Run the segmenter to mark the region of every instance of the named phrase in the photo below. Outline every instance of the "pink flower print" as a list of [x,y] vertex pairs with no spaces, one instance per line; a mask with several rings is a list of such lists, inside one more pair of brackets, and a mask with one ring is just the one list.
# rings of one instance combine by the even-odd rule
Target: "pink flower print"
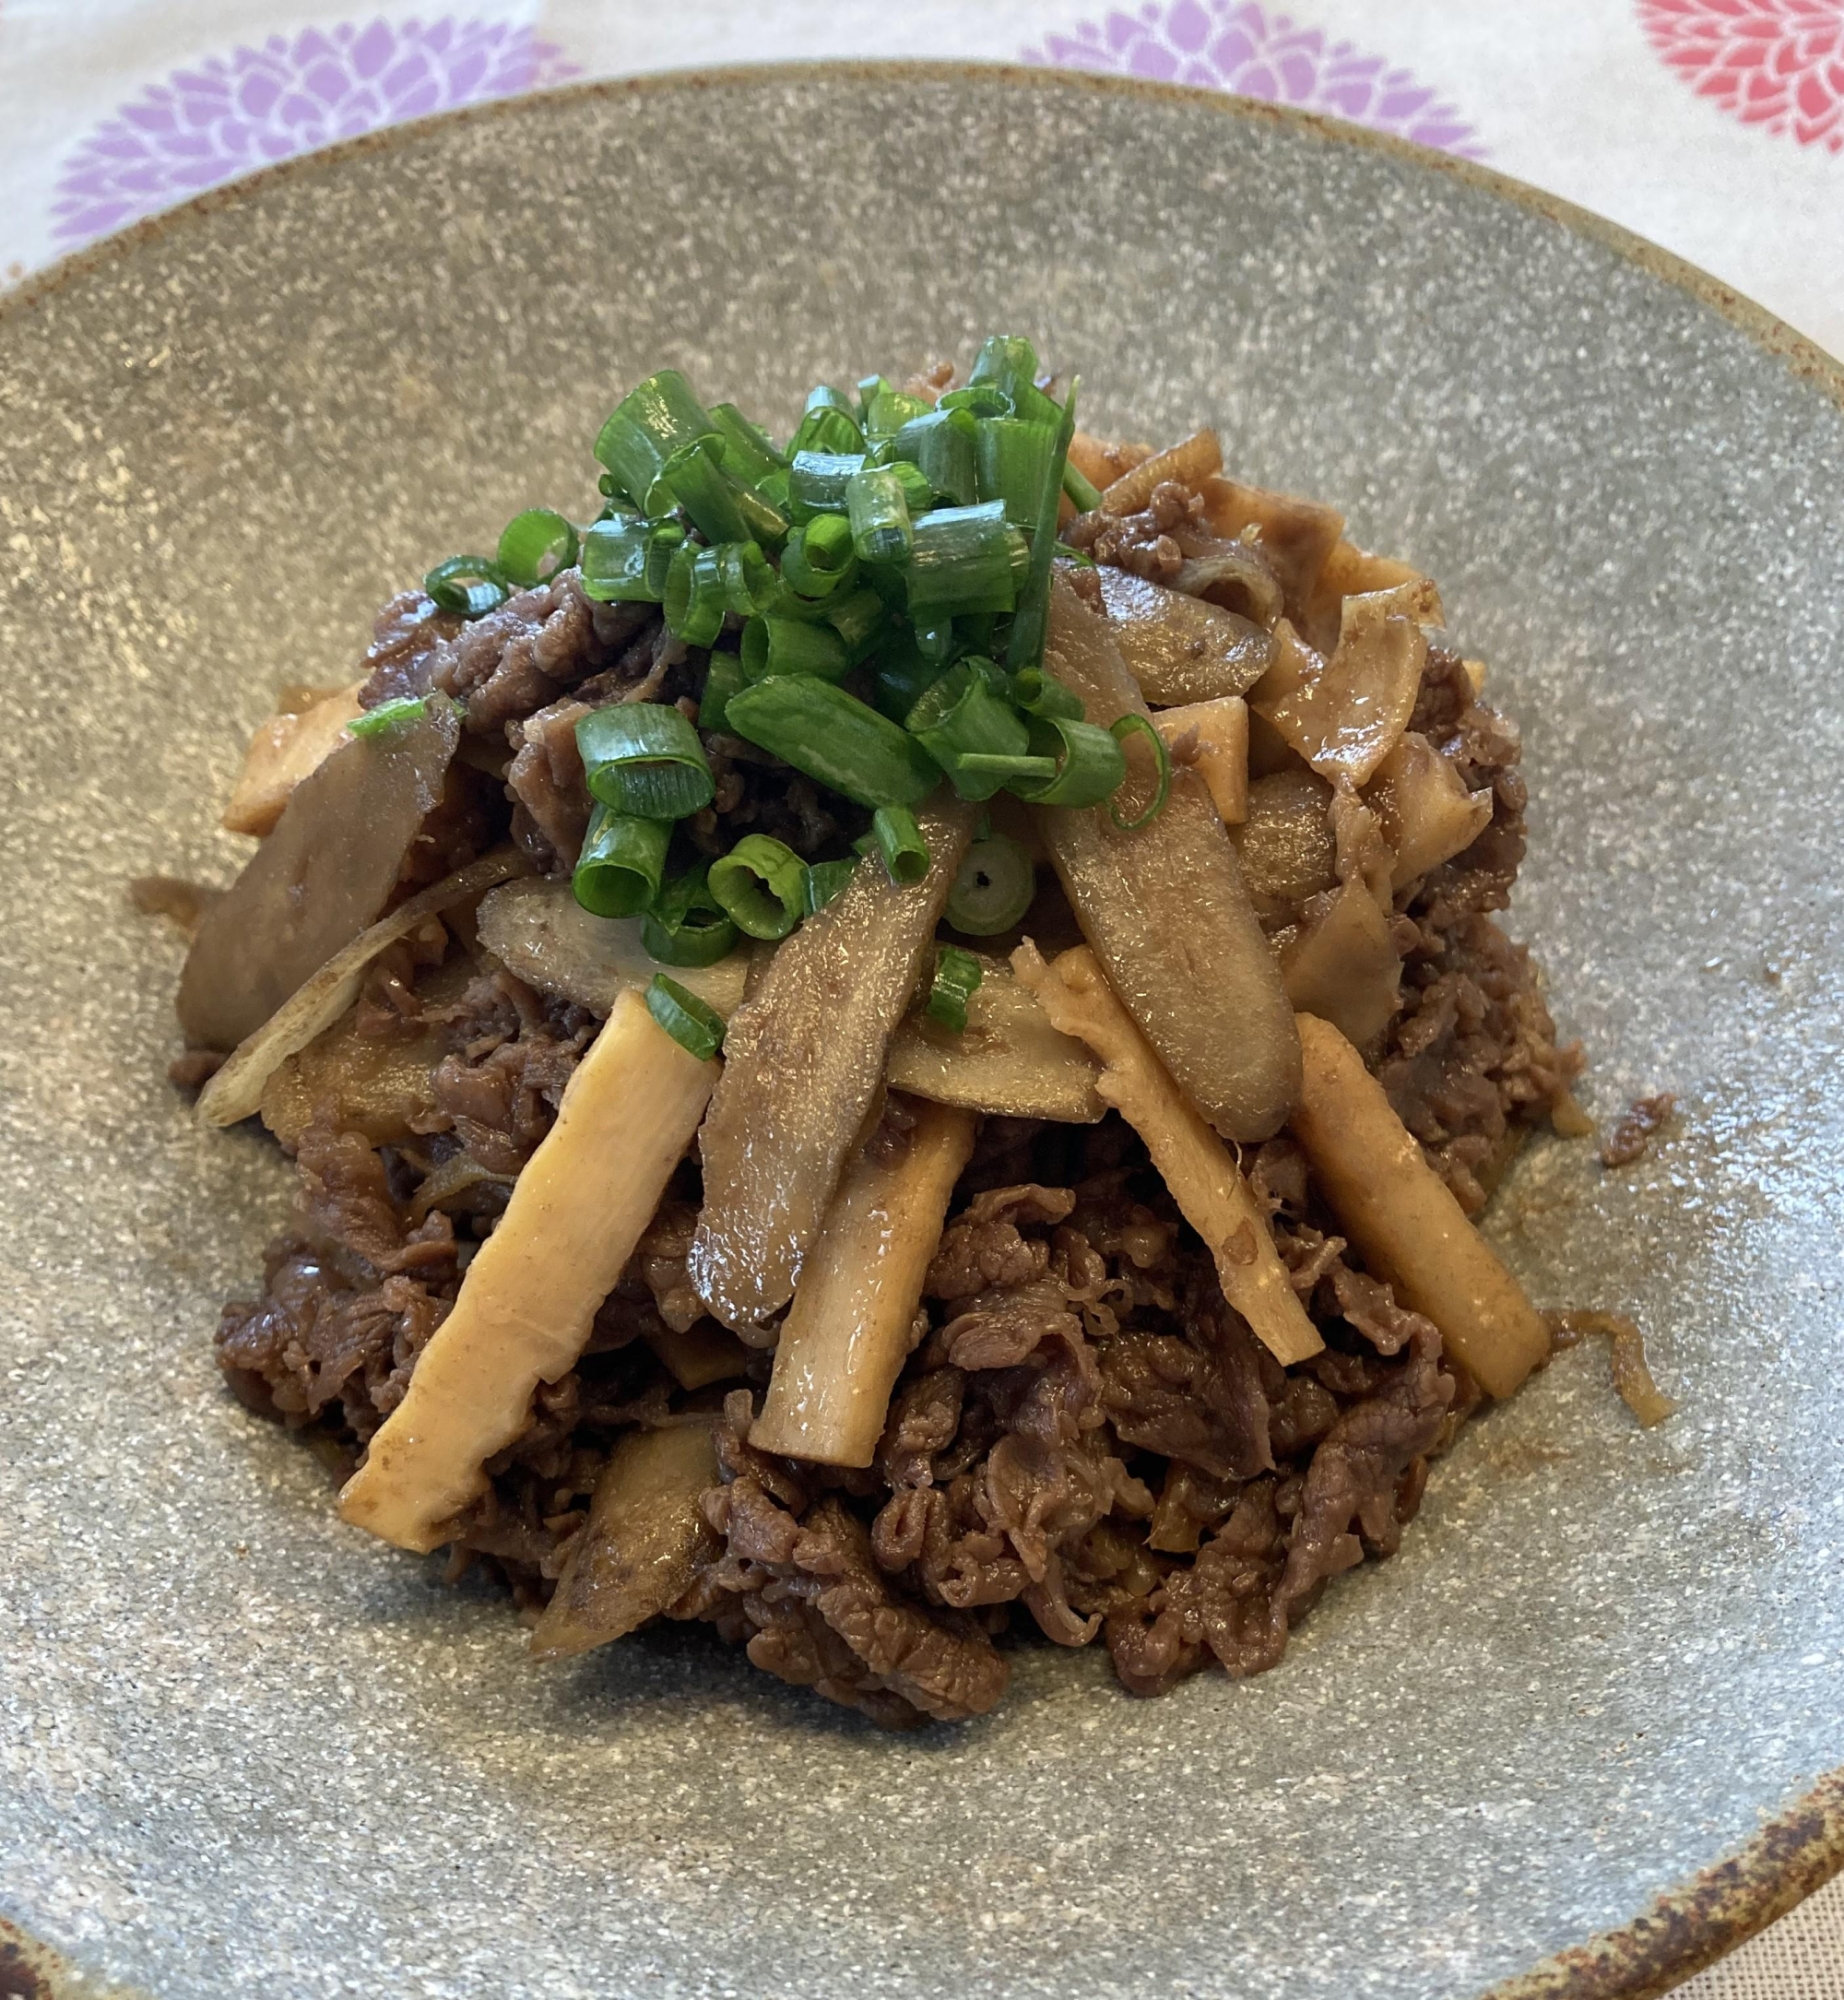
[[445,16],[426,21],[349,23],[267,39],[194,64],[149,87],[89,133],[63,165],[52,210],[55,237],[74,242],[93,238],[256,167],[426,113],[532,90],[577,73],[554,45],[536,39],[528,26]]
[[1747,124],[1837,153],[1844,150],[1844,0],[1639,0],[1639,20],[1658,55],[1692,88]]
[[1133,12],[1113,11],[1100,21],[1081,21],[1069,35],[1052,34],[1040,46],[1024,50],[1025,62],[1088,68],[1226,90],[1346,118],[1425,145],[1472,157],[1483,154],[1474,130],[1453,105],[1386,60],[1241,0],[1150,0]]

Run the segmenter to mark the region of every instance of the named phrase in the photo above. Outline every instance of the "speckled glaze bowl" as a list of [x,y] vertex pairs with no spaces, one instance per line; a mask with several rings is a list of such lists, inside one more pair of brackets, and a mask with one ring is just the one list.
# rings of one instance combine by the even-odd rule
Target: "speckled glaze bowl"
[[[1838,770],[1844,735],[1844,398],[1835,366],[1662,255],[1470,167],[1217,96],[1000,70],[834,67],[595,87],[405,130],[271,173],[65,267],[0,312],[6,810],[0,1380],[0,1909],[92,1983],[174,2000],[374,1995],[1220,1996],[1246,2000],[1653,1994],[1783,1908],[1844,1857],[1844,1544]],[[1635,1310],[1682,1413],[1642,1434],[1612,1394],[1599,1350],[1570,1353],[1442,1462],[1401,1558],[1340,1580],[1272,1675],[1135,1704],[1097,1656],[1021,1646],[1012,1698],[986,1722],[895,1741],[674,1629],[538,1672],[506,1607],[339,1525],[319,1466],[220,1390],[208,1340],[221,1296],[248,1284],[287,1200],[284,1165],[257,1132],[205,1135],[163,1081],[180,945],[124,899],[141,872],[227,877],[239,853],[213,824],[246,733],[278,682],[349,674],[371,607],[439,553],[481,544],[518,505],[581,502],[593,429],[616,390],[662,361],[785,421],[811,379],[959,352],[992,327],[1021,328],[1083,381],[1096,427],[1161,437],[1210,418],[1243,475],[1340,501],[1360,538],[1427,567],[1526,737],[1534,843],[1513,926],[1538,943],[1600,1115],[1658,1086],[1680,1093],[1682,1130],[1617,1176],[1581,1144],[1533,1148],[1495,1205],[1493,1233],[1541,1301]]]

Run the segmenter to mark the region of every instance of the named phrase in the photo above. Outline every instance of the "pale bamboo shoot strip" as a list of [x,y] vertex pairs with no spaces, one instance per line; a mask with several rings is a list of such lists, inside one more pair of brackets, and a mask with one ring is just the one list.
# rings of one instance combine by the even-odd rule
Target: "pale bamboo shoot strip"
[[1048,965],[1028,939],[1012,956],[1019,981],[1031,988],[1057,1028],[1088,1043],[1105,1065],[1096,1090],[1137,1130],[1180,1210],[1211,1251],[1225,1297],[1279,1361],[1288,1365],[1321,1350],[1323,1341],[1301,1304],[1273,1241],[1269,1220],[1223,1143],[1160,1062],[1153,1048],[1111,989],[1094,954],[1084,946],[1071,949]]
[[531,1634],[530,1657],[542,1660],[569,1657],[626,1635],[663,1611],[685,1593],[720,1545],[700,1511],[702,1493],[721,1483],[711,1420],[631,1433],[621,1439],[596,1482],[587,1523],[571,1549],[550,1602]]
[[580,1062],[565,1092],[554,1126],[518,1176],[504,1215],[467,1270],[455,1305],[418,1359],[407,1396],[372,1439],[367,1459],[340,1494],[343,1518],[407,1549],[428,1550],[446,1539],[445,1524],[485,1489],[484,1462],[519,1435],[538,1381],[554,1382],[574,1366],[587,1342],[595,1312],[619,1278],[696,1131],[719,1074],[718,1062],[697,1060],[654,1022],[639,994],[627,991]]
[[1473,1226],[1394,1111],[1384,1090],[1350,1042],[1327,1023],[1302,1013],[1297,1019],[1304,1053],[1304,1090],[1290,1124],[1313,1167],[1339,1225],[1374,1270],[1389,1279],[1402,1301],[1434,1322],[1448,1349],[1492,1396],[1511,1394],[1549,1352],[1549,1333],[1517,1282]]
[[886,1163],[875,1157],[875,1147],[859,1153],[846,1169],[781,1330],[770,1388],[750,1438],[756,1448],[842,1466],[869,1466],[884,1428],[890,1394],[910,1349],[910,1334],[930,1261],[939,1242],[951,1193],[971,1153],[978,1118],[963,1109],[917,1100],[911,1105],[917,1119],[901,1157]]
[[1220,817],[1226,825],[1239,825],[1246,819],[1248,802],[1248,710],[1244,699],[1232,695],[1155,711],[1151,720],[1170,751],[1189,742],[1185,758],[1202,780]]

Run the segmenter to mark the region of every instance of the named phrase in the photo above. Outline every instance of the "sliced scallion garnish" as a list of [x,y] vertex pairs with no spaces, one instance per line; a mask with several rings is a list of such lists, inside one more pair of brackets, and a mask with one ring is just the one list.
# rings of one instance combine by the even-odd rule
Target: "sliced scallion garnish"
[[718,572],[726,609],[740,617],[747,618],[764,614],[779,602],[782,594],[778,575],[760,546],[753,541],[739,541],[721,545],[717,550]]
[[773,446],[767,434],[742,414],[733,403],[713,405],[709,413],[713,429],[721,440],[723,463],[726,470],[746,486],[758,486],[763,480],[787,469],[788,459]]
[[684,541],[684,530],[674,521],[652,521],[633,513],[620,512],[593,523],[582,536],[579,556],[584,593],[596,602],[661,602],[670,560]]
[[709,892],[732,922],[750,937],[773,941],[785,937],[807,912],[806,864],[783,843],[768,835],[746,834],[729,852],[711,864],[708,873]]
[[1171,783],[1171,762],[1165,741],[1146,717],[1136,713],[1120,717],[1111,727],[1110,733],[1117,745],[1123,745],[1128,735],[1141,735],[1147,742],[1154,757],[1157,776],[1153,797],[1141,812],[1130,818],[1121,816],[1117,801],[1111,796],[1108,803],[1109,814],[1115,825],[1125,831],[1137,830],[1156,818],[1168,801]]
[[1033,535],[1028,576],[1019,590],[1007,658],[1015,673],[1041,664],[1048,627],[1051,572],[1064,465],[1074,429],[1079,380],[1073,382],[1054,435],[1053,449],[1045,464],[1036,526]]
[[1027,714],[1045,718],[1059,716],[1080,720],[1084,713],[1082,700],[1063,683],[1037,667],[1024,667],[1015,674],[1013,684],[1014,698],[1019,708]]
[[577,563],[579,548],[577,530],[564,516],[550,509],[528,509],[515,516],[501,533],[496,556],[497,569],[510,581],[521,588],[536,587]]
[[689,644],[708,648],[721,632],[727,607],[718,551],[687,541],[675,551],[668,566],[662,603],[665,620],[670,630]]
[[856,870],[856,860],[837,859],[809,864],[806,875],[806,911],[808,915],[816,914],[840,894]]
[[737,943],[738,929],[709,891],[707,863],[701,862],[663,887],[651,908],[642,915],[641,942],[650,956],[662,963],[685,967],[705,967],[728,955]]
[[855,551],[863,562],[900,562],[906,559],[914,543],[914,533],[904,483],[893,468],[865,466],[849,478],[846,488],[847,518]]
[[346,724],[347,732],[356,737],[365,738],[389,734],[423,717],[434,696],[392,698],[362,713]]
[[873,816],[872,837],[887,874],[893,883],[906,884],[921,880],[927,873],[930,863],[929,851],[913,811],[905,806],[880,806]]
[[977,426],[976,456],[979,499],[1000,501],[1011,524],[1034,531],[1039,523],[1047,466],[1056,446],[1056,426],[1026,422],[1018,418],[988,418]]
[[599,803],[593,812],[572,881],[577,901],[593,914],[609,918],[634,916],[653,902],[659,892],[672,828],[667,822],[617,814]]
[[863,468],[865,461],[862,452],[836,454],[802,449],[795,457],[789,474],[788,508],[793,521],[799,525],[822,513],[845,513],[847,488],[851,477]]
[[829,626],[770,615],[751,619],[744,628],[741,643],[741,661],[745,680],[758,681],[777,675],[808,674],[833,682],[843,678],[850,666],[848,651],[840,635]]
[[905,572],[910,612],[920,622],[941,614],[1011,611],[1016,601],[1015,544],[1022,541],[1006,523],[1003,504],[997,501],[974,506],[933,510],[916,521],[913,553]]
[[910,419],[895,436],[892,447],[899,457],[918,466],[936,494],[953,506],[969,506],[977,500],[977,421],[967,410],[937,410]]
[[1062,489],[1080,514],[1092,511],[1100,504],[1101,490],[1091,483],[1074,463],[1065,459]]
[[725,706],[728,730],[766,749],[800,771],[865,806],[920,803],[940,780],[940,770],[919,743],[893,722],[833,684],[809,675],[784,675],[753,682],[728,698]]
[[968,1001],[982,982],[983,972],[979,960],[972,954],[958,947],[945,945],[940,948],[926,1009],[929,1017],[957,1033],[966,1030]]
[[1035,895],[1035,870],[1027,850],[1008,836],[991,833],[970,845],[948,898],[945,913],[950,926],[972,936],[996,935],[1012,928],[1023,918]]
[[1076,808],[1095,806],[1110,798],[1126,776],[1127,764],[1117,741],[1107,730],[1062,714],[1031,717],[1030,736],[1033,754],[1048,761],[1049,773],[1037,779],[1012,779],[1011,789],[1031,803]]
[[904,724],[948,775],[958,793],[969,800],[990,798],[1017,772],[1010,760],[1025,757],[1030,749],[1026,725],[1011,706],[995,694],[985,676],[965,660],[951,668],[922,695]]
[[828,600],[825,610],[826,622],[839,634],[853,663],[863,658],[873,649],[887,627],[888,613],[882,597],[873,589],[863,588]]
[[675,451],[714,431],[714,424],[678,370],[667,368],[647,378],[625,397],[605,422],[595,444],[595,456],[613,475],[622,490],[643,513],[657,513],[670,503],[662,492],[656,499],[655,491],[668,460]]
[[728,699],[744,686],[745,678],[738,655],[727,652],[714,652],[710,656],[697,719],[699,728],[704,731],[728,732],[727,709]]
[[711,431],[675,449],[662,466],[660,483],[707,542],[714,545],[748,539],[749,531],[737,503],[735,489],[725,475],[721,463],[722,439]]
[[722,1048],[725,1030],[723,1019],[704,1001],[664,974],[655,974],[645,994],[648,1011],[658,1025],[693,1056],[702,1061],[715,1057]]
[[423,580],[423,591],[443,610],[472,620],[499,608],[511,595],[513,586],[494,561],[475,555],[458,555],[442,562],[427,572]]
[[576,722],[575,735],[590,795],[614,813],[670,822],[697,812],[712,801],[716,786],[695,728],[677,708],[660,703],[626,702],[598,708]]
[[783,581],[794,591],[813,600],[829,597],[855,573],[856,559],[850,522],[837,514],[821,514],[792,531],[782,552],[780,570]]

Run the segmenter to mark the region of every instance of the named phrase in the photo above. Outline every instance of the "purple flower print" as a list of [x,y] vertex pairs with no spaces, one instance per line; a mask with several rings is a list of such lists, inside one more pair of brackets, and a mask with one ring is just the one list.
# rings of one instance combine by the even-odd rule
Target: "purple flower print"
[[1471,157],[1483,154],[1475,132],[1455,107],[1415,80],[1410,72],[1284,17],[1236,0],[1151,0],[1134,11],[1112,11],[1100,21],[1080,21],[1069,35],[1053,34],[1023,53],[1025,62],[1119,72],[1152,79],[1219,88],[1352,120],[1428,146]]
[[456,106],[530,90],[577,73],[556,47],[536,39],[528,26],[446,16],[427,21],[351,23],[267,39],[197,63],[148,88],[95,128],[64,163],[53,207],[55,237],[73,242],[90,239],[254,168],[390,124]]

